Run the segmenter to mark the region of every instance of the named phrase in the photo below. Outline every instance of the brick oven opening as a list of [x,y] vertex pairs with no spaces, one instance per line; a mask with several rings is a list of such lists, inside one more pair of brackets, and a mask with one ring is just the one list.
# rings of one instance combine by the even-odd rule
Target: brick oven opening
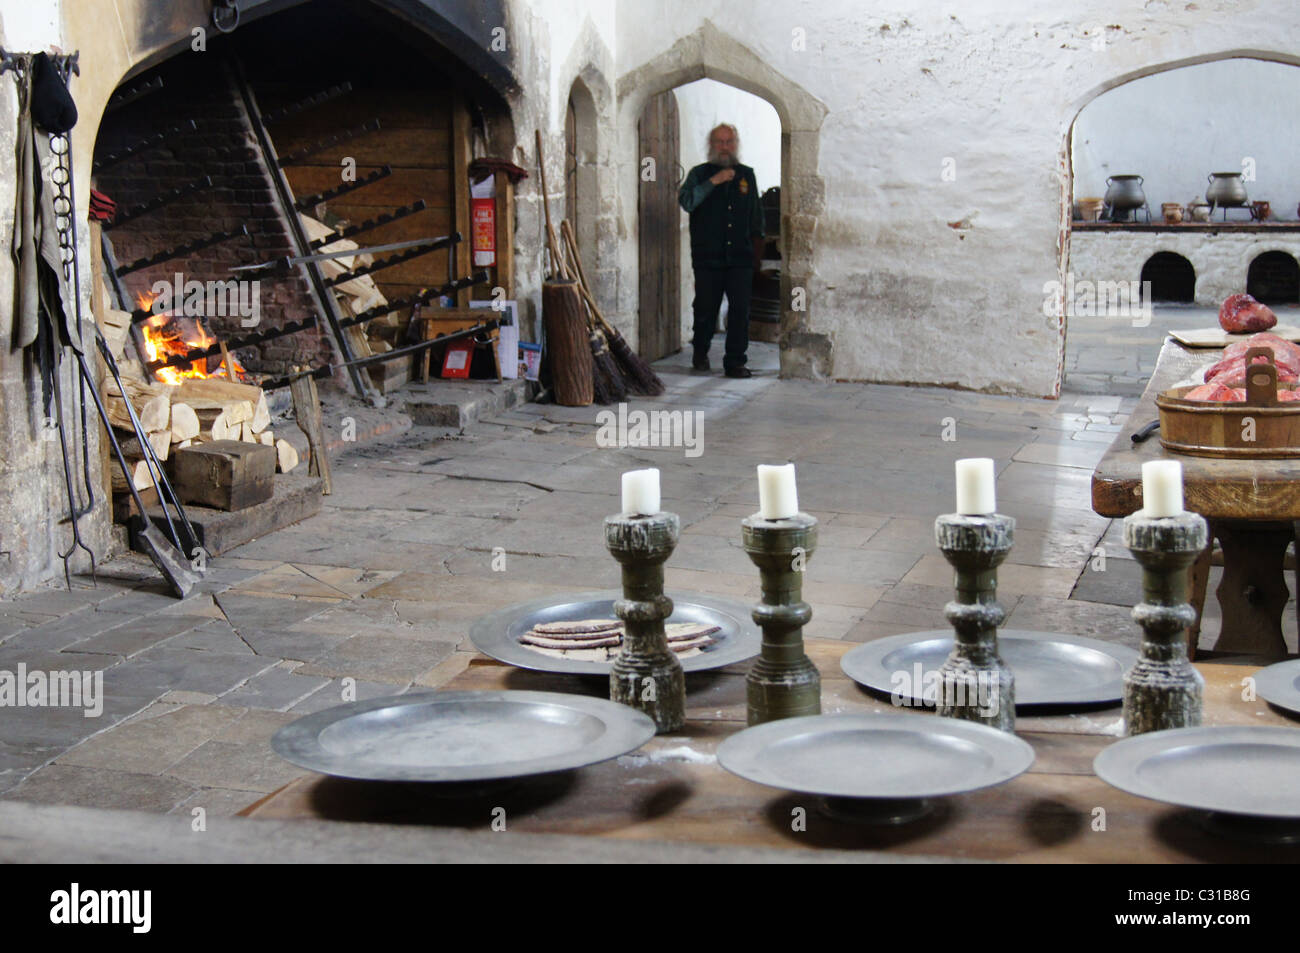
[[1159,303],[1190,303],[1194,302],[1196,277],[1194,267],[1188,259],[1181,255],[1171,252],[1157,252],[1148,259],[1143,266],[1140,279],[1143,283],[1150,282],[1152,301]]
[[1268,251],[1257,256],[1249,264],[1247,278],[1247,292],[1261,302],[1268,304],[1300,304],[1300,265],[1292,254],[1280,251]]

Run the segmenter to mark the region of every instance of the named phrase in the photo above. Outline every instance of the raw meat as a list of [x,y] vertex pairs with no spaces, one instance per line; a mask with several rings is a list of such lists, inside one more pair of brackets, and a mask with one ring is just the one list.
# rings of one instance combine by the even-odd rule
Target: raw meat
[[[1235,342],[1227,347],[1221,360],[1205,371],[1204,380],[1209,383],[1227,372],[1231,376],[1218,382],[1244,381],[1245,373],[1244,355],[1253,347],[1267,347],[1272,351],[1280,380],[1293,381],[1300,379],[1300,346],[1265,331]],[[1256,362],[1267,362],[1265,358],[1259,357]]]
[[1183,399],[1195,401],[1205,401],[1225,402],[1233,400],[1232,389],[1218,383],[1211,382],[1197,386],[1183,395]]
[[1277,322],[1276,316],[1272,310],[1248,294],[1230,295],[1223,303],[1219,313],[1219,321],[1222,328],[1229,333],[1257,332],[1266,330],[1275,326]]

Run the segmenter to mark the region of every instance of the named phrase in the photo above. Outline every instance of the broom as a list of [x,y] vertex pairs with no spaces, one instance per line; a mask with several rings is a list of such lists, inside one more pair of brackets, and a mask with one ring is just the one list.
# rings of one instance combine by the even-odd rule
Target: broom
[[[612,356],[605,333],[597,323],[591,309],[591,303],[579,279],[577,285],[587,322],[593,361],[593,381],[595,401],[602,404],[614,403],[624,400],[628,393],[628,385],[620,368]],[[564,250],[567,254],[566,267],[570,274],[577,275],[577,262],[575,257],[575,248],[569,241],[568,223],[564,220],[561,224],[561,234],[564,240]]]
[[644,396],[659,396],[665,391],[665,385],[647,362],[633,351],[621,334],[607,322],[601,313],[590,290],[581,260],[572,226],[567,220],[561,222],[561,232],[571,253],[580,291],[599,328],[603,331],[614,362],[621,370],[620,377],[627,381],[627,391]]
[[[591,318],[587,315],[588,332],[593,366],[593,398],[596,403],[607,404],[621,400],[626,397],[627,389],[617,365],[614,360],[604,337],[592,323]],[[561,254],[560,247],[551,219],[546,185],[543,142],[540,130],[535,130],[535,139],[539,169],[539,182],[542,198],[548,246],[554,277],[563,280],[572,280],[566,268],[565,256]],[[582,284],[578,282],[579,293],[582,298]]]

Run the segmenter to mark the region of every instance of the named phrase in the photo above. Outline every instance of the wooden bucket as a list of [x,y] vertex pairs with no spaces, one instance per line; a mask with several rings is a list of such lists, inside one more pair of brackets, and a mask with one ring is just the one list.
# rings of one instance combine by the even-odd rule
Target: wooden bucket
[[547,347],[557,403],[564,406],[586,406],[593,403],[594,395],[593,361],[588,328],[577,282],[572,280],[552,280],[544,282],[542,298]]
[[[1160,440],[1165,449],[1175,453],[1226,458],[1300,458],[1300,402],[1278,402],[1277,372],[1271,348],[1251,348],[1246,355],[1246,401],[1242,403],[1190,401],[1181,398],[1194,387],[1177,387],[1157,395],[1156,400],[1160,421]],[[1269,359],[1267,364],[1252,364],[1254,357],[1263,355]]]

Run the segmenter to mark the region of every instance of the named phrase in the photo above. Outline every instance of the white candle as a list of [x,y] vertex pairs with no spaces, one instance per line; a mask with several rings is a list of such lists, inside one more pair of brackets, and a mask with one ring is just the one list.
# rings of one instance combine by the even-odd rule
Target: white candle
[[996,511],[994,461],[990,458],[968,458],[955,461],[956,489],[956,513],[964,515],[993,515]]
[[660,512],[660,493],[659,470],[654,468],[623,472],[622,477],[622,507],[624,515],[653,515]]
[[766,519],[773,520],[794,517],[799,512],[794,464],[781,465],[757,465],[760,516]]
[[1174,460],[1157,460],[1147,462],[1142,465],[1143,512],[1149,518],[1171,517],[1184,513],[1183,481],[1181,462]]

